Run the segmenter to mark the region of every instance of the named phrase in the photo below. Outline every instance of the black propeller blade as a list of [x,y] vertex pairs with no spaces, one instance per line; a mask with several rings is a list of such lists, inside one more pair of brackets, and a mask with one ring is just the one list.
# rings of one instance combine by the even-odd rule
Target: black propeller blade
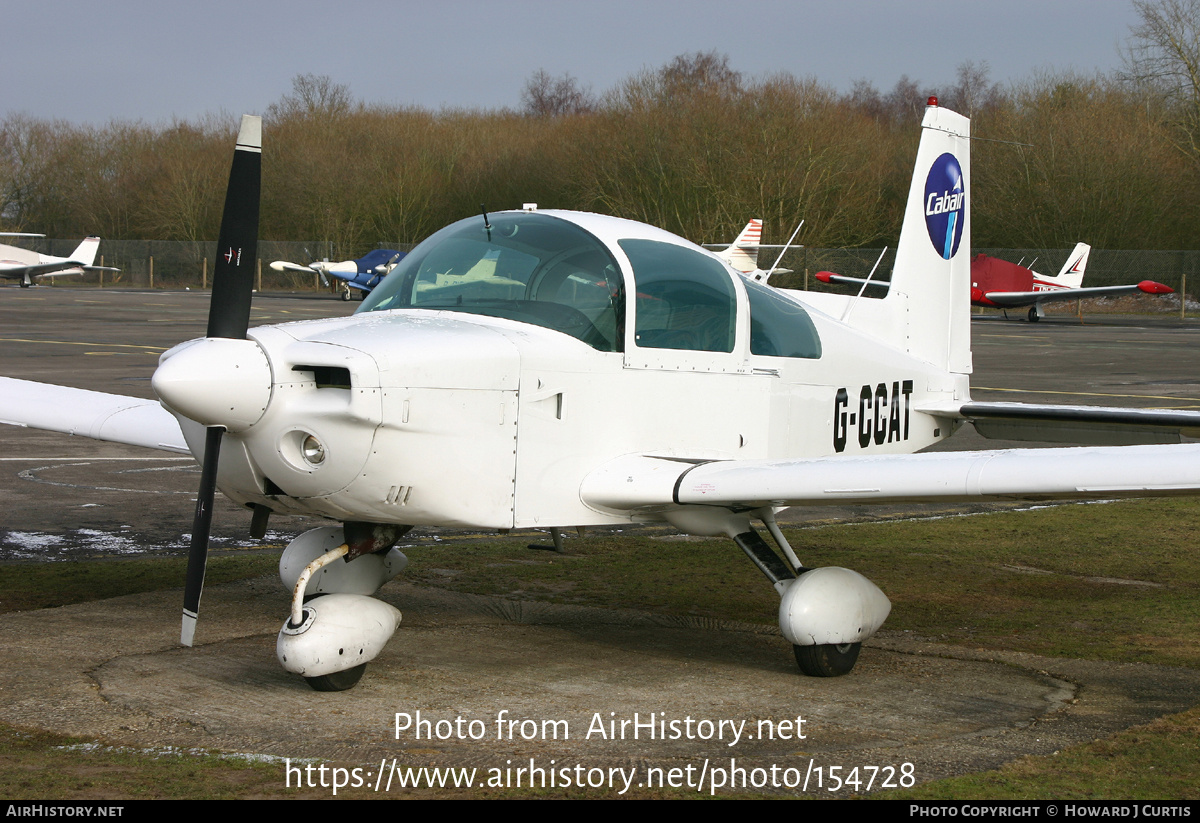
[[[218,254],[214,272],[207,336],[238,339],[244,339],[248,328],[256,260],[261,170],[261,117],[245,115],[242,119],[230,175],[218,243]],[[211,426],[207,431],[201,479],[193,524],[185,588],[181,643],[190,647],[193,642],[205,571],[215,489],[216,473],[224,428]]]

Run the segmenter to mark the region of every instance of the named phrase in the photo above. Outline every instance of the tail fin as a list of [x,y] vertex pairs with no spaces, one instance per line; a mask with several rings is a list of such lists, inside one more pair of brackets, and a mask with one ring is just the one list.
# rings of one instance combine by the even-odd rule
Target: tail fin
[[762,219],[752,219],[741,232],[732,244],[722,251],[715,254],[735,269],[744,273],[749,273],[758,269],[758,251],[761,240],[762,224]]
[[92,236],[84,239],[72,253],[69,259],[84,266],[91,266],[94,262],[100,241],[99,237]]
[[1091,248],[1088,244],[1080,242],[1076,246],[1057,276],[1053,279],[1067,288],[1081,288]]
[[883,301],[888,307],[884,318],[893,339],[902,340],[910,353],[952,372],[966,374],[971,372],[970,333],[970,122],[966,117],[938,106],[935,98],[931,98],[922,123],[922,134],[899,241],[889,294]]

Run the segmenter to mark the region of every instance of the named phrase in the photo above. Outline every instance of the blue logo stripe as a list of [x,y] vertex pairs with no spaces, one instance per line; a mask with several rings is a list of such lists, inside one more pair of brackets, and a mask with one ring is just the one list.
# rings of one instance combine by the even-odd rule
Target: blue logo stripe
[[942,252],[943,259],[950,259],[954,250],[954,245],[957,238],[955,230],[957,222],[958,213],[953,211],[950,215],[945,238],[944,248]]

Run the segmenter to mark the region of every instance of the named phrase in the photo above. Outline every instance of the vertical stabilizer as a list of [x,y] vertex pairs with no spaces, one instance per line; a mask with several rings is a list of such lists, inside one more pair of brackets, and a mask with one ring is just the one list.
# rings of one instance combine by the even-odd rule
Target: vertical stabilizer
[[91,236],[84,239],[72,253],[68,259],[84,266],[90,266],[94,263],[97,253],[100,241],[99,237]]
[[970,180],[969,119],[937,105],[932,97],[923,118],[921,139],[904,218],[888,297],[889,311],[902,314],[906,348],[912,354],[949,371],[965,374],[971,372],[970,337]]
[[1082,243],[1077,244],[1075,248],[1058,274],[1055,278],[1048,278],[1067,288],[1081,288],[1091,248],[1088,244]]
[[752,219],[729,247],[717,253],[718,256],[736,270],[745,273],[749,273],[758,269],[758,253],[761,240],[762,224],[762,219]]

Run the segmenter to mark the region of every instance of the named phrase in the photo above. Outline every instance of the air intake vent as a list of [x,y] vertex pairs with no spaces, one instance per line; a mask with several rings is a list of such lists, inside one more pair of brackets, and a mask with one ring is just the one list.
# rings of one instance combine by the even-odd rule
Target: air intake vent
[[295,365],[292,370],[299,372],[312,372],[318,388],[342,388],[347,389],[351,388],[351,375],[348,369],[341,367],[306,365]]

